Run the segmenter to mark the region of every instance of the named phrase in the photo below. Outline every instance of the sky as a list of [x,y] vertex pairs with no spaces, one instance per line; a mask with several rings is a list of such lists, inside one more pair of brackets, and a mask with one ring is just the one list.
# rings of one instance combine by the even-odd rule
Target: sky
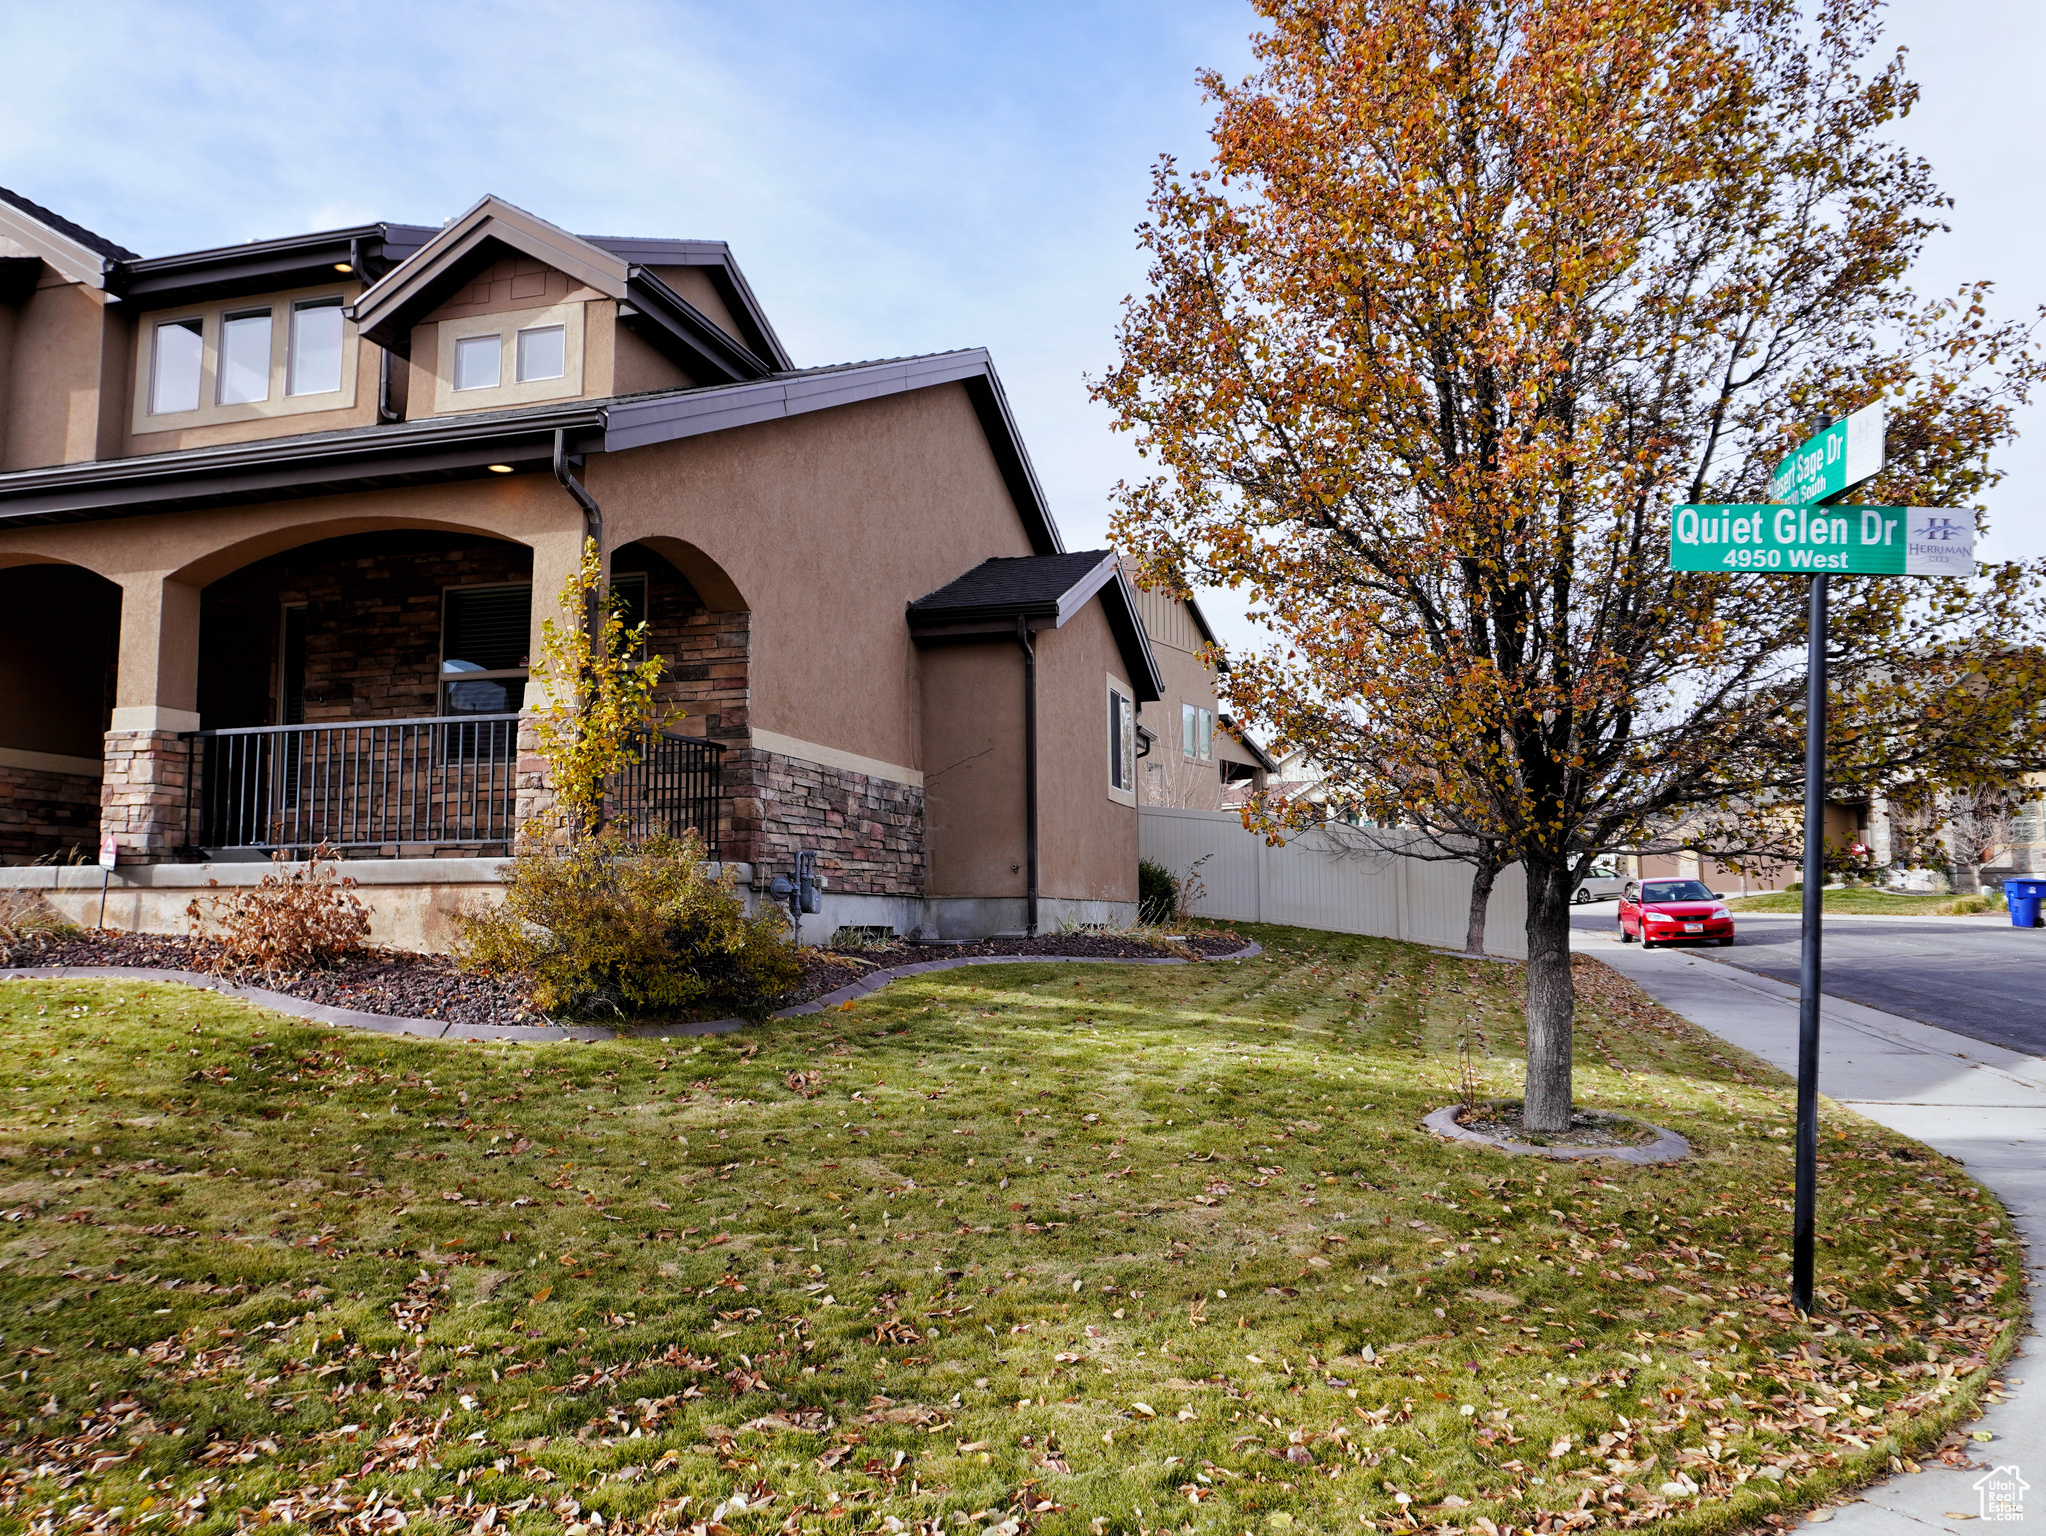
[[[1111,365],[1120,302],[1145,282],[1134,233],[1157,156],[1203,159],[1210,113],[1194,78],[1202,67],[1243,75],[1255,18],[1243,0],[1099,0],[699,3],[695,0],[411,0],[407,3],[100,3],[87,12],[18,2],[0,6],[0,50],[9,81],[0,117],[0,183],[148,256],[373,220],[437,225],[491,192],[579,233],[727,239],[799,367],[983,345],[992,352],[1069,549],[1105,545],[1112,487],[1143,467],[1084,385]],[[1889,43],[1906,47],[1925,98],[1893,136],[1931,160],[1958,206],[1917,274],[1923,292],[1994,278],[1998,313],[2027,316],[2046,304],[2046,215],[2037,164],[2046,99],[2033,76],[2046,48],[2046,7],[2018,0],[1902,0],[1890,10]],[[2046,473],[2046,405],[2032,409],[1992,499],[1988,558],[2046,555],[2037,489]],[[1232,647],[1259,643],[1231,593],[1202,597]]]

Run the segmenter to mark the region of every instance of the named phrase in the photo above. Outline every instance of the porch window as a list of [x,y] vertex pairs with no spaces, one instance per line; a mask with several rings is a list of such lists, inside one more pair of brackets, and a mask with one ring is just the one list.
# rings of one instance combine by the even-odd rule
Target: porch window
[[528,676],[531,593],[530,585],[449,588],[445,590],[441,674],[441,715],[454,716],[512,713],[521,708]]

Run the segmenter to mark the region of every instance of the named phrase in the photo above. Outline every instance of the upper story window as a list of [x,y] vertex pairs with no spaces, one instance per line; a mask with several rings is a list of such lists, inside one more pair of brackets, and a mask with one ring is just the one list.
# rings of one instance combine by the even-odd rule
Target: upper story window
[[501,381],[502,338],[499,333],[458,338],[455,344],[453,389],[459,391],[498,387]]
[[342,386],[344,326],[340,296],[294,302],[291,308],[290,331],[287,353],[287,394],[297,398],[335,392]]
[[1212,760],[1215,719],[1214,711],[1190,704],[1182,704],[1182,751],[1186,758],[1204,761]]
[[557,325],[521,329],[516,334],[516,378],[520,382],[560,379],[565,371],[565,327]]
[[269,399],[271,381],[272,311],[266,308],[222,315],[220,334],[218,378],[218,401],[225,405],[252,403]]
[[149,410],[153,415],[198,410],[202,394],[203,320],[192,318],[160,323],[154,329],[150,378]]
[[351,408],[355,402],[357,339],[342,312],[349,293],[312,291],[278,295],[266,301],[224,301],[203,306],[196,312],[153,320],[141,326],[132,432],[147,433],[282,415]]
[[438,321],[435,411],[495,409],[579,395],[582,391],[585,303],[573,302],[540,309],[507,310]]

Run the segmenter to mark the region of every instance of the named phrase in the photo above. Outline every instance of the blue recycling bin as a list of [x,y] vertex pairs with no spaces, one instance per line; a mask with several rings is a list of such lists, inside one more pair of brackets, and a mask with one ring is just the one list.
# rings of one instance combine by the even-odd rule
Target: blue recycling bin
[[2046,879],[2014,878],[2004,880],[2004,891],[2012,925],[2016,927],[2031,928],[2040,926],[2041,901],[2046,901]]

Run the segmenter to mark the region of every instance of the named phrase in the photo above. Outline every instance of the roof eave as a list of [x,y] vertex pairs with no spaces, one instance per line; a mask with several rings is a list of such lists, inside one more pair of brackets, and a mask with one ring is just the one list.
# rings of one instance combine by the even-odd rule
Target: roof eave
[[584,451],[601,439],[602,408],[579,405],[507,420],[436,419],[429,423],[311,441],[300,439],[267,440],[15,473],[0,480],[0,526],[168,511],[373,488],[381,484],[439,481],[480,476],[497,462],[525,471],[550,468],[554,432],[567,431],[572,451]]
[[645,267],[636,265],[628,270],[625,299],[620,300],[619,319],[703,383],[731,383],[762,378],[774,371],[771,365],[729,335]]

